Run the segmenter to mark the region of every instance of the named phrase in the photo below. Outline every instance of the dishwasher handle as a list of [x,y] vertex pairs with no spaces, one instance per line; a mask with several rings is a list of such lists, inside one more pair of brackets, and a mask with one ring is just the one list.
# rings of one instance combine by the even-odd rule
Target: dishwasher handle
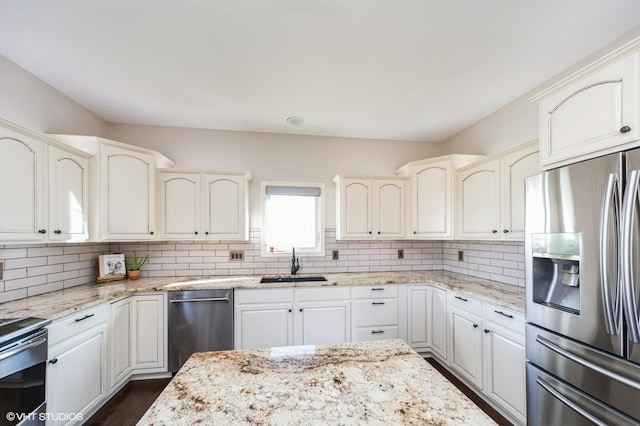
[[206,302],[210,301],[217,302],[224,302],[229,303],[230,301],[228,297],[223,297],[221,298],[200,298],[186,299],[174,300],[170,300],[170,303],[181,303],[200,302]]

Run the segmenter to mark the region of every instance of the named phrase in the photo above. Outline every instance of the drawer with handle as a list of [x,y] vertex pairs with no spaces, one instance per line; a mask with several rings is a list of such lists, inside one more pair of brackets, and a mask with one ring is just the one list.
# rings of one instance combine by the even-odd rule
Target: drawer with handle
[[398,303],[397,299],[370,299],[368,300],[356,300],[352,302],[352,323],[354,327],[385,325],[398,325]]
[[449,306],[453,306],[458,307],[468,312],[481,316],[482,314],[482,302],[464,293],[459,293],[451,291],[447,293],[447,301]]
[[108,315],[108,303],[103,303],[94,307],[81,310],[55,320],[47,327],[49,331],[48,336],[48,343],[50,347],[69,338],[81,333],[95,326],[107,321]]
[[356,286],[352,287],[352,297],[355,299],[386,298],[394,298],[398,297],[398,285],[375,285],[373,286]]
[[356,342],[377,340],[388,339],[398,339],[398,326],[381,326],[379,327],[364,327],[354,328],[352,331],[352,341]]
[[489,303],[485,303],[484,310],[484,317],[486,320],[499,325],[523,335],[525,332],[525,322],[524,315],[503,307]]

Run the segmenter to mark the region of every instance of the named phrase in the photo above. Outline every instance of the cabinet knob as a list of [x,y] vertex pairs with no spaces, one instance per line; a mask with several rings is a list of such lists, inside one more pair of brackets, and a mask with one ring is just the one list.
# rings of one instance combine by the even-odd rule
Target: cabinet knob
[[43,229],[42,229],[37,232],[41,234],[46,234],[47,231]]
[[505,232],[505,234],[509,232],[509,230],[508,229],[504,229],[503,232],[504,234]]
[[378,231],[377,234],[381,234],[381,231]]
[[154,231],[150,231],[150,235],[154,235]]
[[198,231],[195,231],[194,234],[197,235],[198,235]]
[[300,307],[299,312],[303,312],[303,308],[301,308]]
[[288,309],[288,313],[289,311],[291,314],[292,310],[293,309]]
[[369,231],[368,234],[372,234],[372,231]]
[[63,232],[60,230],[55,230],[54,233],[59,235],[60,234]]
[[473,326],[473,328],[478,328],[479,325],[474,323]]
[[205,235],[209,235],[209,232],[207,231],[206,230]]
[[489,332],[490,334],[490,330],[488,329],[484,329],[484,333],[488,334]]
[[56,364],[58,361],[58,359],[56,358],[51,359],[53,360],[49,360],[49,363],[52,364]]
[[417,234],[417,231],[413,231],[413,234]]
[[623,134],[631,131],[631,128],[628,126],[625,126],[621,127],[619,131],[621,132],[619,133],[623,133]]
[[494,228],[491,232],[494,234],[496,234],[498,231],[495,229]]

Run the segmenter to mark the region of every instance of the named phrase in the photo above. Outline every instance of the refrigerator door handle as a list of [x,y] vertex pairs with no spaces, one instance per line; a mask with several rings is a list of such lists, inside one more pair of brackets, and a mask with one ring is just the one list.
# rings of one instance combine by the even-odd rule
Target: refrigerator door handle
[[638,188],[640,180],[640,170],[631,170],[629,176],[627,186],[625,191],[622,209],[622,227],[620,257],[620,266],[622,281],[624,314],[627,321],[629,335],[629,339],[633,342],[640,342],[640,332],[637,312],[638,312],[636,299],[634,296],[634,275],[632,246],[633,242],[633,221],[637,214],[638,194]]
[[602,296],[605,324],[607,333],[614,335],[619,335],[621,330],[620,319],[621,321],[619,298],[619,265],[616,257],[614,268],[615,292],[615,299],[612,299],[611,283],[609,271],[611,270],[611,254],[609,249],[612,236],[610,231],[612,222],[614,226],[613,238],[619,236],[619,199],[618,195],[619,187],[617,174],[609,174],[607,180],[601,208],[600,223],[600,280]]
[[594,363],[588,360],[582,358],[565,349],[558,346],[549,340],[542,336],[538,335],[535,342],[539,343],[550,350],[584,367],[597,372],[609,378],[610,379],[640,391],[640,383],[627,377],[623,376]]
[[564,396],[561,392],[556,389],[549,383],[542,378],[538,377],[536,380],[537,384],[550,394],[572,410],[598,426],[607,426],[607,424],[594,416],[574,403],[568,398]]

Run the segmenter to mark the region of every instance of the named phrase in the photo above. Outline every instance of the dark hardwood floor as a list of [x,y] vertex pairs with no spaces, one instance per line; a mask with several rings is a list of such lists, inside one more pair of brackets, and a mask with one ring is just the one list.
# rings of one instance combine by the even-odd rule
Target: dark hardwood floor
[[432,358],[427,358],[426,360],[470,399],[500,426],[510,426],[512,424],[492,407],[478,396],[474,392],[434,359]]
[[86,425],[123,426],[130,426],[136,424],[170,381],[170,379],[158,379],[152,380],[134,381],[130,382],[122,389],[104,406],[84,424]]
[[[86,425],[123,426],[135,425],[170,381],[168,378],[155,380],[133,381],[129,383],[92,417],[85,423]],[[512,424],[448,371],[433,358],[425,359],[432,365],[495,421],[499,426],[508,426]]]

